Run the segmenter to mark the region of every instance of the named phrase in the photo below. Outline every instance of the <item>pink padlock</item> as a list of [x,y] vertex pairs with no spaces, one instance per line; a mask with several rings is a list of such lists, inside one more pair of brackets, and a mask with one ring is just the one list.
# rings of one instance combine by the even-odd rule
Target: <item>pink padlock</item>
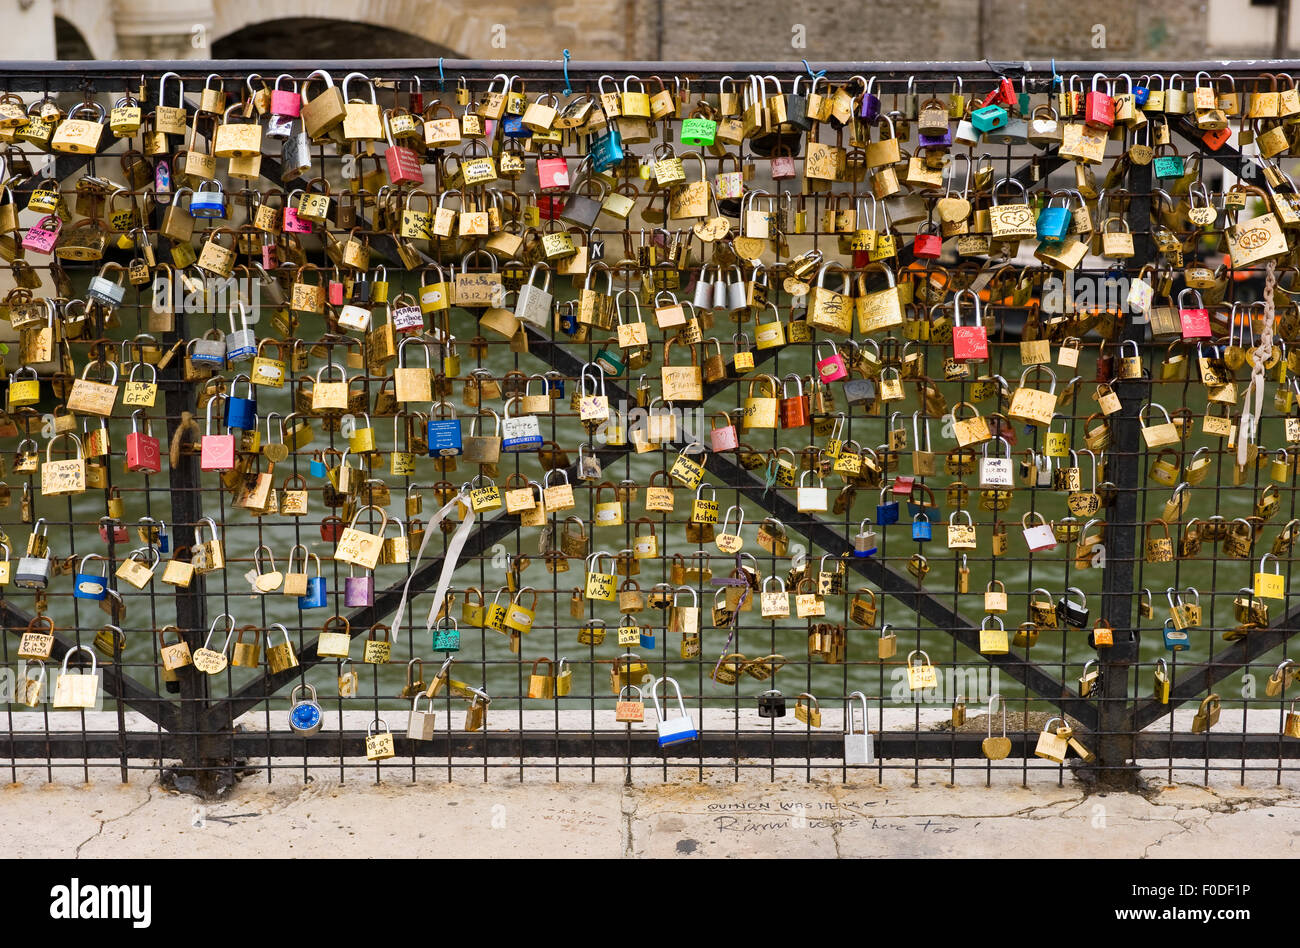
[[61,231],[63,221],[56,215],[47,215],[29,229],[23,239],[23,248],[42,254],[50,254],[55,246]]
[[274,245],[265,242],[262,247],[262,264],[263,268],[269,270],[278,268],[279,264],[278,254]]
[[[738,449],[738,433],[734,424],[728,416],[718,412],[710,417],[711,432],[710,430],[711,447],[714,452],[722,452]],[[720,417],[724,418],[725,425],[721,427],[714,425],[712,420]]]
[[[274,115],[295,118],[301,115],[302,99],[295,82],[287,73],[277,76],[275,88],[271,92],[270,112]],[[283,79],[288,79],[292,88],[287,90],[282,90],[279,85]]]
[[[1182,338],[1187,340],[1198,339],[1208,339],[1212,337],[1208,310],[1205,306],[1198,291],[1192,288],[1185,288],[1179,294],[1178,298],[1179,314]],[[1190,306],[1184,306],[1183,299],[1187,294],[1191,294],[1193,299]]]
[[[833,342],[824,341],[817,344],[817,353],[818,357],[817,368],[821,382],[827,383],[844,379],[849,375],[846,363],[843,356]],[[820,350],[822,345],[832,345],[832,355],[825,358],[820,358]]]
[[787,180],[796,177],[795,161],[788,147],[780,145],[770,160],[770,174],[773,180]]
[[212,434],[212,409],[215,401],[226,396],[218,395],[209,400],[207,407],[207,429],[200,442],[200,467],[203,472],[221,472],[233,469],[235,465],[235,438],[228,430],[226,434]]
[[330,280],[327,285],[327,297],[328,303],[332,306],[342,306],[346,302],[345,297],[345,287],[344,283],[338,280]]
[[562,157],[550,157],[548,158],[539,158],[536,163],[540,186],[543,191],[554,190],[567,190],[570,186],[569,174],[567,160]]
[[295,208],[291,206],[284,207],[282,228],[284,232],[302,234],[311,233],[313,229],[312,223],[300,218]]

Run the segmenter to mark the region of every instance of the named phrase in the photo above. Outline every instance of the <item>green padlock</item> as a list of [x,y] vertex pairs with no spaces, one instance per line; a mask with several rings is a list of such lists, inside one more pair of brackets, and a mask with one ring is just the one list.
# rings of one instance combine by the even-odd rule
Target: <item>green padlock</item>
[[623,374],[625,365],[617,349],[611,351],[609,348],[602,348],[596,355],[594,360],[605,374],[612,377],[617,377]]
[[683,121],[680,132],[680,141],[683,145],[709,147],[714,146],[718,122],[709,119],[698,118],[688,118]]

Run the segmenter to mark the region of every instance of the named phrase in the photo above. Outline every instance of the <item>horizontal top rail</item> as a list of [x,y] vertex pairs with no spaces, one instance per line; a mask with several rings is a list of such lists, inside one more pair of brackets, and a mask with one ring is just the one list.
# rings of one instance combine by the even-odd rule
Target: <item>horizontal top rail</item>
[[[728,64],[709,61],[580,61],[572,58],[566,66],[570,81],[594,81],[604,74],[662,75],[705,80],[765,73],[788,79],[822,72],[833,82],[859,75],[899,81],[915,76],[939,81],[976,76],[1049,79],[1053,76],[1089,78],[1099,70],[1110,77],[1120,74],[1180,74],[1189,84],[1196,72],[1251,74],[1300,72],[1300,60],[1106,61],[954,61],[824,62],[743,62]],[[30,80],[32,90],[79,91],[99,83],[137,77],[156,78],[166,72],[175,72],[185,80],[202,79],[209,74],[258,73],[271,80],[280,72],[301,78],[318,69],[334,74],[373,70],[378,78],[419,78],[424,82],[444,80],[452,85],[459,76],[482,78],[500,73],[525,78],[552,77],[565,72],[564,60],[361,59],[324,61],[287,59],[283,60],[190,60],[18,61],[0,62],[0,85],[18,87],[13,83]]]

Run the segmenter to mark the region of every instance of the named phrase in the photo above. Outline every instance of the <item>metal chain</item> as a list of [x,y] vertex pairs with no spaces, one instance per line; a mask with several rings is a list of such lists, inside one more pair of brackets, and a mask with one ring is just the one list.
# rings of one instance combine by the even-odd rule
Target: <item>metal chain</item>
[[1274,295],[1276,280],[1274,259],[1267,261],[1263,299],[1265,312],[1260,340],[1252,355],[1252,374],[1244,402],[1237,442],[1237,466],[1245,467],[1248,460],[1248,445],[1254,442],[1263,408],[1265,380],[1265,363],[1272,353],[1275,312]]

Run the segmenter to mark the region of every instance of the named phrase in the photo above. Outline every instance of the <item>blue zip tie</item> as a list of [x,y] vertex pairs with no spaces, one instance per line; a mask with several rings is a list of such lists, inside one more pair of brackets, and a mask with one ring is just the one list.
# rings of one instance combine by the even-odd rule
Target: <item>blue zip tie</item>
[[439,63],[439,87],[440,91],[445,91],[445,75],[443,65],[444,59],[440,56]]
[[825,77],[825,69],[821,69],[814,73],[806,59],[803,59],[802,62],[810,77],[813,78]]
[[573,94],[568,69],[568,64],[571,57],[570,49],[563,49],[563,66],[565,85],[564,93],[567,97]]

